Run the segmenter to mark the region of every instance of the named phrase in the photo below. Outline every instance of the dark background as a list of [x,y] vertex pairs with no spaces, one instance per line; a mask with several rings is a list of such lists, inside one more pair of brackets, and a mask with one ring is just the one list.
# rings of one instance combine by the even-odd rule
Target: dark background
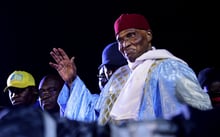
[[149,1],[139,0],[109,0],[95,1],[93,0],[83,1],[33,0],[20,0],[14,1],[6,0],[0,2],[0,44],[1,48],[0,55],[0,87],[1,93],[0,104],[7,104],[7,94],[3,94],[3,90],[6,85],[7,77],[15,70],[25,70],[33,74],[37,83],[46,73],[57,72],[48,65],[49,61],[53,61],[49,54],[53,47],[60,47],[64,49],[70,57],[75,56],[79,75],[84,81],[88,87],[94,94],[98,92],[97,68],[101,62],[101,53],[104,47],[109,43],[115,40],[113,26],[115,19],[122,13],[140,13],[146,16],[150,22],[153,33],[153,45],[159,48],[164,48],[170,51],[175,55],[185,60],[196,73],[201,69],[205,67],[219,65],[218,50],[219,43],[218,38],[219,35],[217,30],[219,17],[218,4],[211,1],[201,1],[197,2],[188,0],[153,0]]

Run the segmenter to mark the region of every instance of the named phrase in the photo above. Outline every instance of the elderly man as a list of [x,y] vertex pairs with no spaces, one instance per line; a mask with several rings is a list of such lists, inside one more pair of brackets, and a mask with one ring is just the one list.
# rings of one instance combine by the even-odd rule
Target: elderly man
[[128,60],[128,66],[120,68],[114,73],[100,95],[95,95],[91,94],[77,74],[76,67],[74,63],[74,57],[69,58],[63,49],[59,48],[54,48],[50,53],[56,63],[50,62],[50,65],[57,70],[66,83],[61,92],[64,94],[71,93],[67,102],[62,105],[65,107],[65,116],[71,119],[86,121],[93,121],[97,120],[102,126],[108,122],[120,123],[124,121],[133,120],[137,121],[141,120],[161,118],[168,119],[171,117],[181,113],[185,113],[186,107],[188,105],[201,110],[205,110],[212,109],[211,102],[207,93],[204,92],[199,84],[197,77],[193,70],[185,62],[164,49],[156,49],[156,47],[152,45],[152,32],[149,24],[147,20],[143,15],[137,14],[121,14],[116,20],[114,24],[115,37],[118,43],[119,52]]

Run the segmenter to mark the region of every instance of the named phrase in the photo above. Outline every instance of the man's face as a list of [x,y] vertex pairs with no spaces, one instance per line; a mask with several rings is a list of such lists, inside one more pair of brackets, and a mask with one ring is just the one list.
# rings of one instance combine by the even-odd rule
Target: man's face
[[220,81],[216,81],[211,83],[209,88],[208,91],[211,92],[218,92],[220,95]]
[[33,93],[36,91],[31,91],[29,87],[25,88],[17,88],[11,87],[8,89],[9,95],[9,97],[11,102],[13,106],[24,106],[33,105],[31,104],[35,101],[32,100],[36,99],[36,95]]
[[58,109],[57,99],[60,91],[62,89],[59,87],[59,83],[58,85],[55,80],[51,79],[50,80],[46,79],[47,80],[42,80],[40,85],[39,88],[39,97],[40,105],[43,110],[54,110]]
[[207,89],[209,95],[212,102],[213,107],[217,107],[218,106],[219,108],[220,104],[220,81],[215,81],[211,83],[210,84],[208,87],[204,87]]
[[124,56],[127,59],[131,62],[133,62],[137,59],[136,58],[140,56],[147,51],[151,49],[151,42],[152,36],[150,31],[135,29],[126,29],[122,31],[116,36],[119,46],[119,50]]
[[99,82],[98,82],[100,90],[102,90],[108,81],[107,77],[106,76],[106,72],[105,74],[106,70],[106,69],[103,65],[99,70],[98,78]]

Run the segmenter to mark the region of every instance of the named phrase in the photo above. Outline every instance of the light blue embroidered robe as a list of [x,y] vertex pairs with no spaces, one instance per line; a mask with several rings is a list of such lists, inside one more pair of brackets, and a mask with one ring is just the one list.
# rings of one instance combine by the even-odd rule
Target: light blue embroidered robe
[[[149,80],[146,83],[143,89],[144,90],[140,108],[138,115],[138,120],[152,119],[159,118],[163,118],[167,119],[173,116],[184,112],[185,108],[185,104],[202,110],[212,109],[210,98],[207,93],[203,92],[202,88],[200,86],[195,73],[188,65],[176,60],[170,59],[165,59],[156,61],[157,64],[155,68],[152,68]],[[86,87],[82,80],[78,77],[73,81],[70,91],[65,84],[58,98],[58,102],[61,108],[61,111],[64,116],[70,119],[85,121],[89,122],[98,120],[101,108],[103,107],[106,97],[109,93],[109,89],[114,90],[111,87],[111,83],[118,79],[128,79],[128,77],[130,72],[126,71],[126,74],[121,74],[120,76],[120,71],[124,69],[129,70],[128,66],[123,66],[114,73],[100,95],[96,94],[91,94],[89,90]],[[118,88],[119,92],[123,85],[118,85],[117,90]]]

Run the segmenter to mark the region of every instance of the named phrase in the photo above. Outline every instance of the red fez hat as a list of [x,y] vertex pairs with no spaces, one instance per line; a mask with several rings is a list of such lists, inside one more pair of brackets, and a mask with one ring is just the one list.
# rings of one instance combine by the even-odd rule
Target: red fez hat
[[131,28],[141,29],[145,30],[149,30],[150,28],[149,24],[147,20],[143,15],[137,14],[121,14],[117,20],[115,21],[114,25],[115,35],[116,35],[123,30]]

